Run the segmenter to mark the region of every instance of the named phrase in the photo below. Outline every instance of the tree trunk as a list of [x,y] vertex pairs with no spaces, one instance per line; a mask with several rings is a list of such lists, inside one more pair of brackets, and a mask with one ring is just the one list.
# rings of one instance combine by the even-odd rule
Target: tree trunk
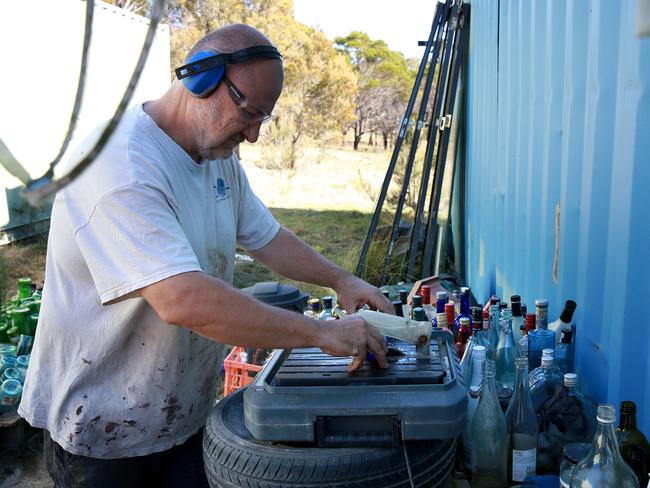
[[370,133],[369,138],[368,144],[369,146],[373,146],[373,133]]
[[383,139],[384,149],[385,151],[388,147],[388,134],[387,132],[383,132]]
[[358,149],[358,147],[361,140],[361,136],[359,135],[358,137],[355,133],[354,143],[353,144],[353,148],[356,152]]

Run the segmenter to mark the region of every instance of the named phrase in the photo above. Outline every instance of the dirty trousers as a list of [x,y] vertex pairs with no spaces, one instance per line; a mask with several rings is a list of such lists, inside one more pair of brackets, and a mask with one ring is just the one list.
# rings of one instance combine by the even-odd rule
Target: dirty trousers
[[57,488],[168,488],[189,487],[208,488],[208,484],[203,463],[202,446],[203,428],[182,444],[165,451],[144,456],[115,459],[98,459],[72,454],[66,451],[54,441],[46,430],[43,432],[45,465]]

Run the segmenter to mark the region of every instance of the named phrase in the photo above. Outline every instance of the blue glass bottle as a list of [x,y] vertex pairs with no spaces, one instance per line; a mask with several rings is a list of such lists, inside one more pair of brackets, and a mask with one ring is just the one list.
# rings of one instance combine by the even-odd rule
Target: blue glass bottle
[[555,361],[562,373],[572,373],[575,371],[574,364],[574,359],[575,355],[574,350],[574,344],[572,341],[573,330],[568,329],[563,331],[562,330],[560,343],[557,346],[555,353]]
[[555,350],[555,332],[548,330],[548,300],[544,299],[535,299],[536,311],[536,328],[528,333],[528,348],[529,370],[532,371],[541,365],[542,351],[545,349],[551,349]]
[[454,323],[454,327],[457,337],[460,330],[460,319],[463,317],[469,318],[470,322],[470,330],[472,330],[472,319],[470,313],[470,288],[466,287],[461,287],[460,292],[460,311],[459,315],[455,318]]

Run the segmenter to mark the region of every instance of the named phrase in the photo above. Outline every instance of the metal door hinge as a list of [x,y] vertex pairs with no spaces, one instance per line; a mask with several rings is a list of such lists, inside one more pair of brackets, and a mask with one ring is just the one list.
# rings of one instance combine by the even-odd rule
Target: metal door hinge
[[446,129],[451,127],[452,116],[453,115],[450,114],[443,116],[436,121],[436,125],[440,131],[444,131]]

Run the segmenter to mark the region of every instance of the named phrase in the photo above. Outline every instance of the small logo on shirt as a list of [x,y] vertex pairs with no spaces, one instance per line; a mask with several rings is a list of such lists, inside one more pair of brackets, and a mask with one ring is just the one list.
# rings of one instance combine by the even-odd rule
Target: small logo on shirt
[[217,184],[213,187],[216,191],[216,197],[217,203],[231,197],[230,188],[226,184],[222,178],[217,178]]

